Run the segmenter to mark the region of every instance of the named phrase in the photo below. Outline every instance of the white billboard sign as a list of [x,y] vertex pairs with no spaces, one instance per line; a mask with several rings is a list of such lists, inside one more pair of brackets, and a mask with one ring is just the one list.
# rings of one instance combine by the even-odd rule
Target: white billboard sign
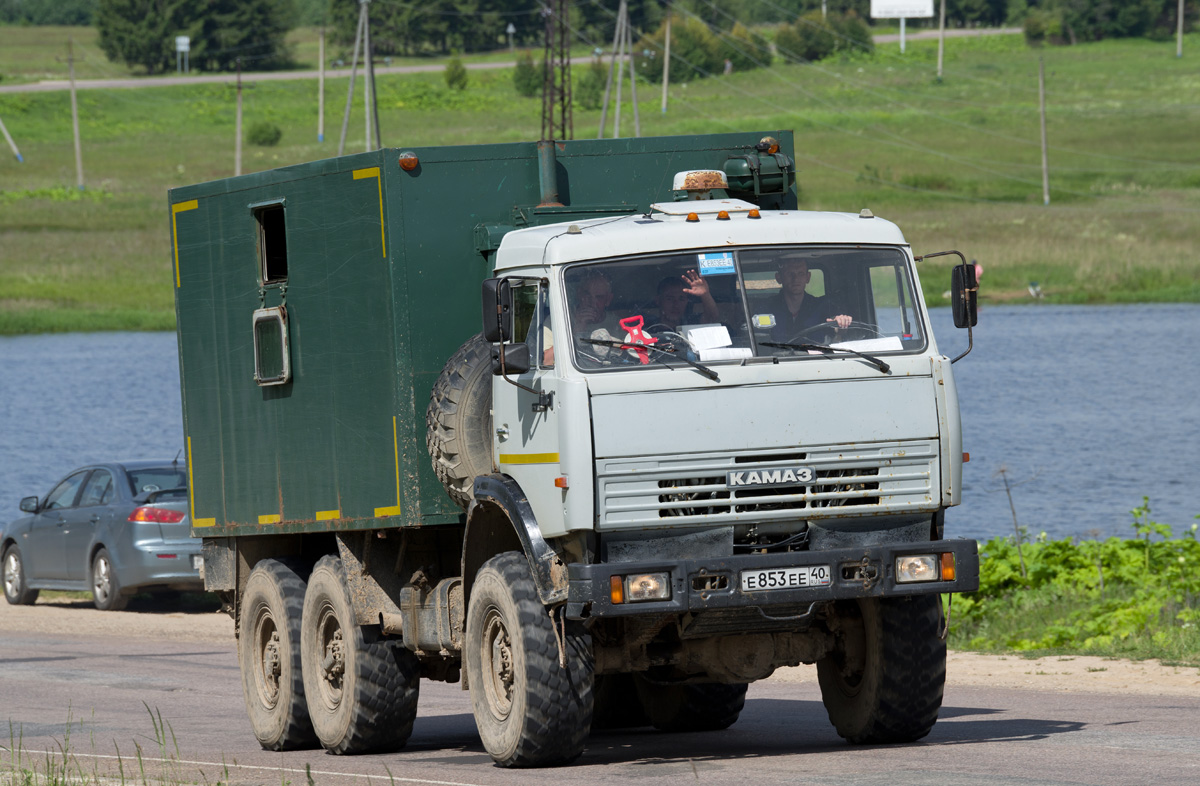
[[934,0],[871,0],[870,5],[870,18],[930,18],[934,16]]

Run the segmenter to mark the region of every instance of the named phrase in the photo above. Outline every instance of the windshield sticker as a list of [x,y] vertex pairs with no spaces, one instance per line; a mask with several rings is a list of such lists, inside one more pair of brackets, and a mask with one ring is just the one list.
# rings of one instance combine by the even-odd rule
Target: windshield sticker
[[772,328],[776,326],[777,323],[774,314],[766,313],[768,314],[757,314],[753,315],[752,319],[754,327],[762,329]]
[[732,252],[698,254],[698,271],[701,276],[735,274],[734,258]]

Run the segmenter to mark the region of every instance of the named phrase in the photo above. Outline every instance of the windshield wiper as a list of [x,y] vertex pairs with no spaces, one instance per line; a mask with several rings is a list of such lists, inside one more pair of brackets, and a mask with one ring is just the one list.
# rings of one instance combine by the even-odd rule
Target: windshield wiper
[[610,340],[594,339],[583,337],[577,337],[578,341],[591,344],[618,348],[627,350],[632,349],[642,348],[666,355],[683,362],[695,368],[707,377],[716,382],[720,381],[717,373],[710,368],[666,349],[661,349],[653,345],[647,345]]
[[866,360],[874,365],[883,373],[888,373],[891,366],[879,358],[844,347],[834,347],[820,344],[802,343],[795,344],[791,343],[758,341],[760,346],[801,350],[815,350],[826,354],[834,352],[846,352]]

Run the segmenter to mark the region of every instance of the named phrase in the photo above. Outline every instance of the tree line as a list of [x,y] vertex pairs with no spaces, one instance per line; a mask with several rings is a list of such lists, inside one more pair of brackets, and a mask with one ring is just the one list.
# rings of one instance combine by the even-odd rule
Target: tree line
[[[320,26],[328,29],[335,59],[353,44],[360,0],[0,0],[0,24],[96,25],[106,56],[153,73],[175,68],[175,36],[187,34],[191,38],[190,66],[202,70],[231,70],[239,64],[257,70],[289,67],[293,59],[284,37],[296,26]],[[508,46],[540,47],[545,24],[540,0],[371,0],[369,7],[373,48],[377,56],[415,56],[488,51]],[[1176,0],[946,0],[948,27],[1024,25],[1031,41],[1068,44],[1111,37],[1145,36],[1166,37],[1175,31]],[[821,16],[821,0],[629,0],[630,21],[639,36],[654,37],[671,7],[691,20],[697,18],[714,32],[730,34],[736,25],[754,31],[755,40],[773,37],[802,18],[814,19]],[[577,41],[610,46],[618,0],[571,0],[570,21]],[[870,0],[825,0],[830,17],[868,22]],[[1200,13],[1200,0],[1186,0],[1188,28]],[[909,22],[914,27],[937,25],[936,18]]]

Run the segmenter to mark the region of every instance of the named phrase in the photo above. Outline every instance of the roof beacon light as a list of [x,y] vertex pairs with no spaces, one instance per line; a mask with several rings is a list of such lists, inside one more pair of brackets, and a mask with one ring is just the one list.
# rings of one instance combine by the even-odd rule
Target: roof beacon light
[[761,215],[759,209],[755,208],[748,211],[747,217],[751,219],[757,219],[761,218]]
[[709,200],[711,189],[728,189],[728,182],[725,173],[719,170],[691,170],[675,173],[672,190],[687,192],[687,200]]

